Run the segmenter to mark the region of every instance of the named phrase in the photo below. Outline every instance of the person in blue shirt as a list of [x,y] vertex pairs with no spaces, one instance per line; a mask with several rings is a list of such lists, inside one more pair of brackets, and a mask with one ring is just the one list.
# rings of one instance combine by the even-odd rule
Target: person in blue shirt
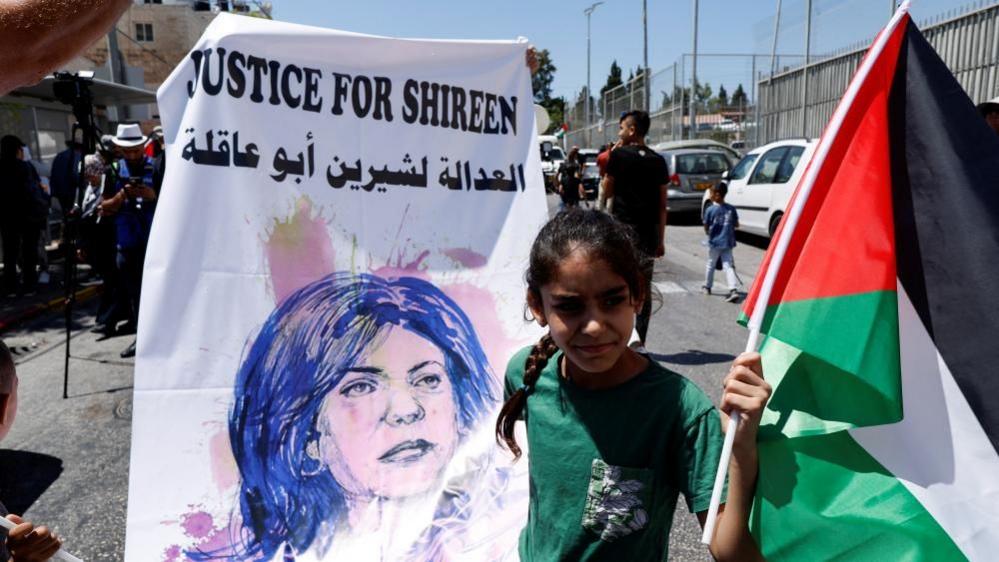
[[[118,126],[117,134],[112,141],[121,149],[123,157],[118,163],[116,180],[101,205],[101,215],[114,217],[117,242],[117,264],[121,283],[131,305],[130,324],[137,326],[143,263],[158,194],[155,188],[153,160],[144,154],[144,148],[147,138],[137,124],[123,124]],[[135,341],[121,355],[125,357],[135,356]]]
[[716,263],[720,262],[725,274],[729,290],[726,302],[737,302],[739,298],[738,288],[739,282],[735,269],[732,251],[736,244],[735,239],[735,230],[739,225],[738,213],[732,205],[725,203],[725,197],[727,193],[727,184],[720,183],[712,189],[711,198],[714,204],[705,211],[703,219],[705,231],[708,237],[707,244],[709,249],[705,275],[705,282],[702,288],[707,295],[711,294]]

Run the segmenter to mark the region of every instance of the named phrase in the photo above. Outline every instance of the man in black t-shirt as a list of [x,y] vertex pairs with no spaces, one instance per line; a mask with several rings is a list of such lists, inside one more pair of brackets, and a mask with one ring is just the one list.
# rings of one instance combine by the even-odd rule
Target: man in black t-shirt
[[610,153],[604,187],[606,198],[613,198],[613,215],[619,220],[631,226],[636,232],[639,249],[649,258],[645,271],[647,285],[645,291],[643,307],[636,320],[636,329],[644,346],[651,312],[651,282],[655,258],[663,257],[665,250],[666,200],[668,177],[667,163],[659,154],[645,145],[645,138],[650,126],[650,119],[647,112],[637,110],[622,114],[619,125],[619,136],[621,145]]

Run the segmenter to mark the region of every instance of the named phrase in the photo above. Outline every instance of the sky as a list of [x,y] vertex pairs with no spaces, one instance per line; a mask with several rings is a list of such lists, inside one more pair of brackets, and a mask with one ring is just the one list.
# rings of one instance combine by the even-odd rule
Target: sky
[[[476,0],[366,0],[346,2],[338,0],[273,0],[273,16],[278,20],[363,33],[395,37],[449,39],[514,39],[522,35],[539,49],[548,49],[556,67],[553,94],[573,100],[587,81],[587,19],[583,12],[593,0],[507,0],[501,3]],[[763,55],[756,58],[757,71],[769,70],[777,0],[699,0],[698,55],[730,53]],[[605,83],[611,63],[616,60],[627,78],[629,71],[643,65],[642,0],[605,0],[591,16],[591,88],[596,91]],[[811,49],[813,55],[827,54],[859,42],[869,42],[890,16],[891,0],[812,0],[813,8]],[[684,53],[692,53],[692,17],[694,0],[646,0],[648,17],[648,64],[653,74],[676,63]],[[751,95],[752,56],[726,57],[698,56],[698,81],[724,85],[730,94],[740,82]],[[778,67],[796,63],[804,53],[806,0],[782,0],[781,32],[778,36],[778,54],[783,54]],[[911,12],[917,22],[971,6],[995,4],[998,0],[914,0]],[[690,57],[685,57],[682,74],[689,83]],[[673,70],[664,70],[660,80],[672,82]]]

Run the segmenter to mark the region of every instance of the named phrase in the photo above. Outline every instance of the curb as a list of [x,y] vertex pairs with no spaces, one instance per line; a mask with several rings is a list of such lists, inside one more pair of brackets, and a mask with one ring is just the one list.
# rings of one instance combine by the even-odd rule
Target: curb
[[[60,310],[64,308],[66,300],[64,296],[60,296],[45,303],[38,303],[16,312],[8,317],[0,318],[0,333],[8,330],[21,323],[45,313],[56,310]],[[77,303],[81,303],[97,295],[99,291],[99,286],[91,286],[79,289],[75,295]]]

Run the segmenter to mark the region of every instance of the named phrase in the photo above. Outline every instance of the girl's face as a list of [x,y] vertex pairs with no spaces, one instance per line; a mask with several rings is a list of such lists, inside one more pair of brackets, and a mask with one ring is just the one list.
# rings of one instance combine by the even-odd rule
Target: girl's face
[[613,271],[605,261],[591,258],[586,251],[576,249],[560,262],[555,280],[541,288],[541,303],[529,297],[529,304],[535,317],[543,326],[548,325],[553,339],[568,360],[570,369],[578,369],[590,374],[605,374],[621,366],[634,324],[635,315],[641,308],[641,301],[631,294],[625,279]]
[[348,369],[344,377],[325,399],[319,421],[320,434],[319,455],[334,477],[349,494],[370,497],[401,498],[426,492],[439,481],[458,445],[458,420],[451,382],[445,367],[445,359],[438,346],[407,330],[393,328],[384,342]]

